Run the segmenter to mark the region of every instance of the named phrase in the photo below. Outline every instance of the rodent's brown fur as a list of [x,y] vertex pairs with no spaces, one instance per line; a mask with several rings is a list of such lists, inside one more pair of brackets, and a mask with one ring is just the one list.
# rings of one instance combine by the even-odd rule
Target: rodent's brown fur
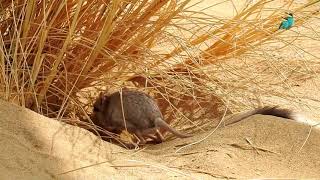
[[94,104],[94,112],[93,114],[96,120],[96,124],[100,126],[109,131],[118,133],[126,129],[129,132],[135,134],[138,138],[140,142],[138,143],[142,144],[146,143],[145,137],[151,138],[157,142],[163,142],[163,135],[159,132],[159,128],[163,128],[163,129],[172,133],[176,136],[182,138],[190,137],[190,135],[183,134],[177,131],[171,127],[163,120],[163,116],[157,104],[154,99],[150,96],[142,92],[131,90],[123,90],[122,93],[116,92],[108,96],[101,93]]

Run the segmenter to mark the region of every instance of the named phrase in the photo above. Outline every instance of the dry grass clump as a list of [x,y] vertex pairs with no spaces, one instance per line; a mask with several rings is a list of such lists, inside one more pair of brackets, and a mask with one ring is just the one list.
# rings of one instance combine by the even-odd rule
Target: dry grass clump
[[[197,11],[198,2],[189,0],[183,1],[168,0],[86,1],[82,0],[64,1],[33,0],[29,1],[24,0],[8,1],[1,1],[0,28],[1,97],[51,117],[60,118],[81,117],[91,112],[91,106],[98,91],[103,90],[113,91],[123,87],[139,88],[153,95],[158,101],[168,121],[174,121],[175,125],[200,128],[206,124],[206,120],[221,117],[225,111],[230,112],[224,105],[226,100],[238,105],[242,103],[230,93],[230,89],[241,89],[236,80],[247,75],[246,72],[238,72],[239,69],[222,67],[221,63],[251,57],[258,54],[259,48],[273,41],[289,43],[286,38],[279,36],[289,31],[278,31],[278,26],[286,11],[293,12],[296,16],[296,27],[302,26],[308,19],[319,16],[316,1],[311,1],[301,4],[296,4],[292,1],[272,1],[260,0],[253,3],[244,4],[242,9],[234,8],[236,15],[228,19],[216,16],[212,10],[210,15],[205,10],[218,7],[219,3]],[[264,64],[259,67],[265,70],[255,72],[255,77],[262,77],[258,73],[274,70],[271,66]],[[255,86],[258,81],[250,79],[246,83],[246,88],[250,85]],[[248,94],[237,94],[245,98]],[[232,4],[234,1],[225,1]]]

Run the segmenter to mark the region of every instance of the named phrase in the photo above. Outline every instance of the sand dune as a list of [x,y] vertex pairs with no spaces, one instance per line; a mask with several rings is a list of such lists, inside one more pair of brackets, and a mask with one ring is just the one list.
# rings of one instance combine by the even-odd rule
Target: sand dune
[[226,177],[252,177],[290,177],[311,178],[320,177],[320,131],[312,130],[308,138],[310,127],[306,125],[283,119],[269,116],[261,116],[257,115],[227,127],[219,129],[201,143],[183,149],[178,153],[174,152],[183,145],[194,142],[204,137],[207,133],[197,135],[187,139],[177,139],[157,145],[150,145],[139,151],[130,151],[100,140],[91,133],[86,130],[56,121],[37,114],[29,110],[5,102],[0,100],[0,126],[1,138],[0,157],[1,161],[0,172],[0,179],[101,179],[109,178],[121,179],[125,177],[133,179],[147,179],[151,176],[155,179],[208,179]]

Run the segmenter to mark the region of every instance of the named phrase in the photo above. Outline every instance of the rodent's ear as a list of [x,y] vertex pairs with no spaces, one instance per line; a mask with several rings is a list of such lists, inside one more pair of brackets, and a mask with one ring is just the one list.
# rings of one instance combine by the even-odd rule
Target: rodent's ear
[[104,104],[108,103],[109,99],[107,95],[106,97],[105,95],[101,97],[101,104],[102,104],[106,105]]
[[102,103],[98,101],[100,101],[100,98],[97,98],[96,102],[93,104],[93,111],[95,112],[99,112],[100,111],[99,107],[99,103],[100,104]]
[[102,92],[101,91],[97,99],[96,100],[96,101],[93,105],[93,110],[94,112],[98,112],[102,110],[101,109],[103,106],[104,96]]

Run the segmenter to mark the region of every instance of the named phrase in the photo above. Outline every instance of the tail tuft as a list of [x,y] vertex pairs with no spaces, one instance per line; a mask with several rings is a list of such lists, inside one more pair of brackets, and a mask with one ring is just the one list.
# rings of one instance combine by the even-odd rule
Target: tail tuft
[[265,107],[264,107],[256,109],[256,113],[255,114],[269,115],[285,118],[295,120],[296,116],[295,118],[295,114],[292,110],[281,108],[280,108],[277,106],[267,106]]

